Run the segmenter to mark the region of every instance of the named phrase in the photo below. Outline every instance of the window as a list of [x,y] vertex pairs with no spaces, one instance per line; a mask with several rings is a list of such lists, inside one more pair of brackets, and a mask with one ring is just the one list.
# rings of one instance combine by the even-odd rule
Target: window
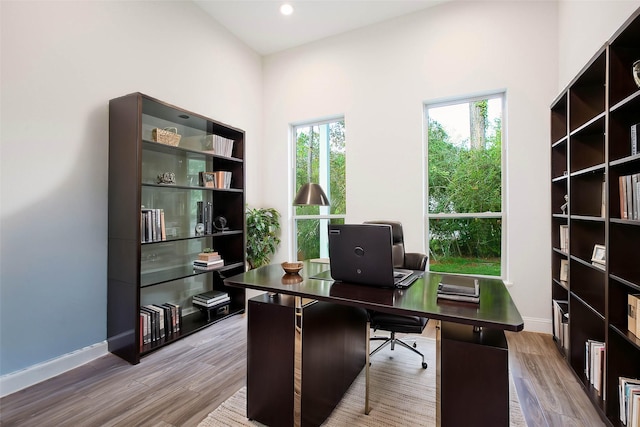
[[443,104],[430,104],[425,107],[427,129],[427,203],[426,214],[431,271],[497,276],[503,276],[502,267],[505,255],[504,246],[505,242],[503,204],[503,143],[502,139],[504,94],[496,94],[490,96],[460,100]]
[[292,128],[293,152],[293,182],[292,198],[306,182],[319,183],[329,198],[331,206],[293,206],[293,257],[299,260],[328,257],[328,243],[327,228],[329,223],[335,224],[344,223],[346,211],[346,176],[345,159],[346,151],[344,118],[335,119],[297,125]]

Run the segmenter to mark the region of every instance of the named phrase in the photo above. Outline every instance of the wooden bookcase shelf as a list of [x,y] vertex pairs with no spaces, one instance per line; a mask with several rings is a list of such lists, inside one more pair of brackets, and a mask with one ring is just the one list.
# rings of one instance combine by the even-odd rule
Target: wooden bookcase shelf
[[[245,271],[245,207],[244,132],[216,121],[138,93],[134,93],[109,101],[109,176],[108,287],[107,330],[109,351],[134,364],[139,363],[141,357],[230,316],[245,312],[245,290],[237,288],[227,288],[223,282],[224,278]],[[140,316],[141,306],[176,304],[181,309],[180,329],[150,342],[144,342]],[[192,303],[192,296],[212,290],[225,291],[231,299],[219,310],[203,311]],[[160,237],[150,241],[144,236],[148,229],[142,218],[142,209],[162,210],[163,225]],[[218,251],[225,265],[215,270],[194,270],[193,260],[207,247]],[[220,216],[226,218],[226,226],[207,229],[204,233],[196,232],[196,223],[201,221],[199,203],[212,206],[211,219]],[[200,172],[231,171],[230,188],[214,188],[201,185]],[[177,145],[155,142],[152,131],[157,128],[174,128],[181,137]],[[217,136],[233,141],[231,156],[222,155],[211,145]],[[168,174],[173,178],[173,182],[165,183],[158,177]]]
[[[640,154],[631,155],[631,126],[640,122],[640,90],[633,80],[632,63],[640,58],[640,8],[597,53],[552,104],[550,112],[551,172],[551,267],[552,300],[568,302],[569,323],[568,346],[557,345],[603,419],[608,425],[621,426],[618,386],[618,377],[640,378],[640,338],[628,331],[627,314],[628,295],[640,293],[640,270],[637,257],[640,238],[640,220],[622,219],[619,177],[640,173]],[[586,343],[590,340],[605,342],[605,362],[602,388],[597,390],[586,375]],[[604,245],[606,264],[602,269],[592,262],[595,245]],[[560,250],[560,226],[569,226],[568,251]],[[568,262],[568,281],[560,280],[560,268]],[[569,202],[566,214],[561,209],[566,194]]]

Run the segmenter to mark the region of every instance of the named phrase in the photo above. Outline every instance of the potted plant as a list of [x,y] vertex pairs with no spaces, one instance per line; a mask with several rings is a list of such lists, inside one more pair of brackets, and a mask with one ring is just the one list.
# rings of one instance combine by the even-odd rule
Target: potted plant
[[250,270],[255,268],[268,264],[280,243],[279,233],[280,231],[280,215],[278,211],[273,208],[251,208],[247,207],[246,212],[247,235],[246,254]]

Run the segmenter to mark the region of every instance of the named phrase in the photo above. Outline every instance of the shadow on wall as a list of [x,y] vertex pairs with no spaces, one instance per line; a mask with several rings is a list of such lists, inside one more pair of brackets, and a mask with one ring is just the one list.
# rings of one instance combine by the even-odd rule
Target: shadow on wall
[[[37,199],[2,218],[2,233],[1,237],[2,267],[0,273],[0,333],[2,344],[0,348],[0,375],[8,374],[106,340],[107,266],[108,125],[108,100],[102,104],[92,110],[84,123],[85,128],[78,142],[62,138],[48,142],[64,148],[72,142],[77,142],[76,160],[68,171],[58,171],[55,158],[43,159],[29,149],[27,141],[2,142],[5,144],[25,144],[25,158],[13,160],[23,163],[27,169],[23,174],[27,185],[15,182],[10,193],[39,192],[38,180],[46,180],[48,176],[65,178],[51,190],[43,191]],[[29,170],[29,163],[35,163],[37,171]],[[60,149],[60,156],[71,150]],[[46,130],[42,129],[42,139],[46,138]],[[5,192],[3,203],[9,198]],[[10,200],[20,199],[12,196]]]

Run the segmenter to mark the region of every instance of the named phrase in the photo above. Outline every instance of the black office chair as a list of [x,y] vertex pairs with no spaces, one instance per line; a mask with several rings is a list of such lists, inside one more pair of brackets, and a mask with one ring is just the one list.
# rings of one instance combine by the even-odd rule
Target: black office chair
[[[425,370],[428,366],[425,360],[424,355],[416,349],[416,342],[411,346],[396,337],[396,333],[415,333],[420,334],[426,326],[428,319],[423,317],[398,315],[389,314],[371,310],[368,310],[370,325],[374,330],[382,330],[390,332],[390,337],[370,337],[371,341],[383,340],[384,342],[377,348],[370,353],[370,358],[383,348],[390,344],[393,351],[396,343],[416,353],[422,357],[422,366]],[[428,257],[426,254],[405,252],[402,224],[396,221],[381,221],[366,221],[365,224],[384,224],[391,225],[393,246],[393,255],[394,267],[406,269],[424,271],[427,265]]]

